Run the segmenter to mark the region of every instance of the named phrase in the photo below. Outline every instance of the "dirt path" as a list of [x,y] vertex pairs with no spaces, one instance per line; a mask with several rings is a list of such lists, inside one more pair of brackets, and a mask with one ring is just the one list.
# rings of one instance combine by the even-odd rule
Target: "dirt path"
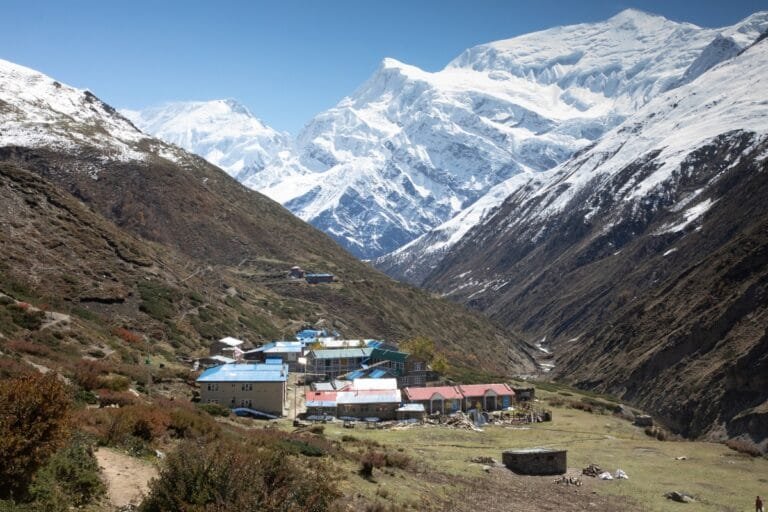
[[109,500],[111,505],[116,508],[131,504],[138,505],[148,490],[148,481],[157,476],[157,469],[151,464],[107,448],[101,448],[96,451],[96,456],[100,468],[107,483]]

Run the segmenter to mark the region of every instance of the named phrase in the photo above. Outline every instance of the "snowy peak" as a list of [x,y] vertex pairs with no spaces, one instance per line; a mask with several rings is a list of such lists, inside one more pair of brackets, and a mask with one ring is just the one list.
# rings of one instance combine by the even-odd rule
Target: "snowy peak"
[[78,89],[61,83],[35,70],[0,59],[0,146],[51,147],[67,150],[73,150],[87,146],[98,148],[105,159],[124,160],[144,160],[147,156],[147,150],[154,152],[162,150],[157,145],[147,144],[140,148],[138,144],[148,138],[113,108],[94,96],[90,91]]
[[246,179],[250,173],[260,171],[268,164],[281,157],[280,152],[290,151],[291,143],[288,135],[274,130],[252,115],[246,107],[231,98],[209,101],[175,102],[141,110],[122,110],[121,112],[144,131],[199,155],[240,179]]

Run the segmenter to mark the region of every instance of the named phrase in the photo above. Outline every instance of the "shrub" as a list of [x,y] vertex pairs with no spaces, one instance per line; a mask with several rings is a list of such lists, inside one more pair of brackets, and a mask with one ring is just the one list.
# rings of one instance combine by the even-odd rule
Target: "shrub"
[[142,336],[123,327],[118,327],[113,330],[113,334],[114,334],[125,342],[131,344],[138,344],[143,341]]
[[29,304],[22,302],[21,303],[8,305],[7,308],[10,313],[15,324],[27,330],[36,330],[40,328],[45,317],[45,313],[39,310],[31,311]]
[[385,456],[383,453],[371,450],[367,450],[362,456],[360,460],[361,466],[359,472],[362,477],[369,479],[373,477],[373,468],[382,468],[385,464]]
[[107,389],[111,391],[127,391],[130,385],[130,381],[127,377],[120,375],[112,375],[108,376],[99,376],[98,381],[99,388]]
[[10,340],[5,343],[6,349],[19,353],[23,353],[43,357],[51,356],[51,351],[49,347],[35,342],[23,340]]
[[136,396],[127,392],[118,392],[105,389],[98,389],[97,392],[99,399],[99,406],[102,407],[115,406],[122,407],[136,403]]
[[33,474],[63,443],[69,432],[69,415],[71,407],[71,399],[65,386],[54,373],[50,372],[44,376],[33,374],[14,379],[0,381],[0,458],[3,462],[0,466],[0,499],[13,496],[17,497],[25,495]]
[[194,410],[183,408],[178,408],[170,411],[170,420],[169,429],[174,433],[175,437],[184,438],[217,437],[219,432],[219,427],[213,419],[208,415],[201,414]]
[[316,434],[320,435],[324,434],[324,429],[326,428],[322,425],[312,425],[309,429],[310,432]]
[[88,391],[92,391],[100,387],[100,377],[108,373],[108,368],[105,363],[101,361],[86,360],[82,360],[77,362],[74,368],[72,377],[79,386]]
[[139,282],[137,285],[141,300],[139,307],[140,310],[156,320],[163,321],[171,318],[175,314],[174,301],[178,299],[177,293],[157,282]]
[[354,436],[346,434],[341,436],[341,441],[344,442],[349,442],[354,443],[359,441],[359,439]]
[[228,417],[231,413],[230,409],[226,407],[219,404],[211,403],[206,404],[199,404],[198,406],[199,408],[212,416]]
[[306,510],[320,512],[327,510],[339,494],[332,480],[327,477],[326,468],[315,464],[298,464],[279,450],[255,446],[251,443],[233,440],[227,441],[222,440],[207,445],[189,441],[181,443],[177,449],[167,457],[158,478],[152,481],[148,495],[139,509],[146,512],[193,510],[215,510],[223,512],[246,510],[281,511],[296,512]]
[[393,467],[401,469],[405,469],[409,467],[412,463],[412,459],[407,455],[403,453],[395,452],[388,452],[385,454],[385,458],[384,465],[387,467]]
[[725,444],[727,447],[735,451],[754,457],[758,457],[762,455],[761,451],[753,442],[745,440],[739,439],[730,439],[725,442]]
[[289,439],[281,442],[280,447],[293,454],[299,454],[310,457],[320,457],[326,455],[326,451],[321,448],[305,441],[299,440]]
[[98,465],[91,448],[82,438],[76,438],[73,442],[56,452],[47,463],[36,473],[34,481],[30,487],[30,495],[38,507],[45,510],[68,511],[72,506],[81,507],[92,502],[104,494],[106,488],[100,478]]

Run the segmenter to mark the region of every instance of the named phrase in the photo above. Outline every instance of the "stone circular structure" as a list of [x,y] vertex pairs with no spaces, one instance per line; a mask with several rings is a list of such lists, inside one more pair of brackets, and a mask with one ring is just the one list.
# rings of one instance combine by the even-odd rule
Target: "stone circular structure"
[[567,451],[542,448],[532,448],[530,449],[507,450],[502,453],[502,460],[504,465],[509,469],[519,474],[532,475],[547,475],[564,474],[567,470]]

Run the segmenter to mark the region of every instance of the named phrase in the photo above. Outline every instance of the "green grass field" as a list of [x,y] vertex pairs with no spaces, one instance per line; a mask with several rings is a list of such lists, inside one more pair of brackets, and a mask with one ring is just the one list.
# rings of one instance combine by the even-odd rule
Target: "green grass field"
[[[377,443],[409,455],[431,473],[477,480],[491,477],[483,472],[482,465],[469,463],[469,458],[488,455],[500,461],[502,451],[509,448],[540,447],[563,448],[568,450],[568,467],[580,469],[593,462],[611,473],[620,468],[628,474],[630,480],[590,482],[590,490],[602,495],[624,496],[635,502],[638,510],[667,511],[679,506],[687,510],[708,511],[730,511],[751,510],[756,495],[768,495],[768,460],[764,457],[755,458],[735,452],[720,444],[683,441],[659,441],[646,435],[643,429],[613,415],[591,413],[565,407],[553,407],[553,421],[524,428],[489,426],[480,432],[437,426],[426,426],[407,429],[368,429],[359,424],[355,429],[343,429],[339,423],[325,425],[325,437],[339,440],[345,435],[355,436],[362,452],[365,441]],[[358,492],[368,496],[384,494],[388,501],[399,504],[418,503],[419,499],[446,493],[446,486],[434,484],[436,480],[395,472],[377,474],[376,483],[361,483],[359,478],[350,475],[342,482],[346,492]],[[683,491],[695,497],[698,502],[692,505],[677,504],[666,499],[663,494],[674,490]],[[558,392],[538,392],[543,403]],[[349,473],[354,473],[354,464],[350,464]],[[687,460],[675,460],[683,455]],[[580,395],[568,396],[578,400]]]

